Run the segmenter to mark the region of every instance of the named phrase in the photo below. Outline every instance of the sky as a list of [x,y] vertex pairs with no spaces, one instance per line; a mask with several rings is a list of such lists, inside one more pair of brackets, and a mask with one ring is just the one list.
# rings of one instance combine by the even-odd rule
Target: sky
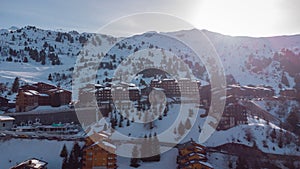
[[[123,32],[129,32],[136,28],[138,32],[143,30],[137,26],[144,25],[148,28],[143,31],[151,29],[157,29],[154,31],[173,31],[177,29],[186,29],[191,26],[195,28],[207,30],[233,36],[252,36],[256,37],[282,35],[300,34],[300,0],[150,0],[71,0],[1,0],[0,7],[0,28],[9,28],[12,26],[22,27],[30,25],[45,29],[58,30],[76,30],[80,32],[97,32],[101,28],[106,25],[119,21],[117,29],[122,29]],[[143,17],[131,17],[145,13],[154,13],[155,17],[152,18],[155,22]],[[128,22],[133,26],[128,26]],[[156,14],[161,14],[162,17]]]

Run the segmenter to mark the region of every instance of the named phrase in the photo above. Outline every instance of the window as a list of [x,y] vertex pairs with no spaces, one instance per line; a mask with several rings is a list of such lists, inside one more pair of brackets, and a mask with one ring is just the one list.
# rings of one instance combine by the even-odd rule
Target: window
[[5,127],[5,123],[3,123],[3,127]]

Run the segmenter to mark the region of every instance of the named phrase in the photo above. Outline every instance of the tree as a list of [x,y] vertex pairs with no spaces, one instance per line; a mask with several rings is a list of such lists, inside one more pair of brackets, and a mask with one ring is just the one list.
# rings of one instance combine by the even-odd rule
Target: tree
[[75,155],[74,151],[71,151],[68,161],[67,167],[71,169],[78,169],[78,160]]
[[15,41],[15,36],[13,34],[11,40],[14,41]]
[[248,142],[250,142],[251,141],[253,136],[252,137],[252,133],[250,129],[248,127],[245,132],[245,135]]
[[24,57],[23,62],[26,63],[28,62],[28,58],[26,57]]
[[19,79],[20,78],[16,77],[13,83],[11,91],[14,93],[18,92],[19,86]]
[[149,155],[149,150],[151,151],[149,147],[150,147],[149,145],[149,141],[147,140],[149,140],[146,134],[145,133],[144,139],[141,145],[141,150],[140,148],[141,155],[139,156],[141,156],[143,161],[146,160],[146,159]]
[[81,149],[78,143],[79,142],[75,142],[73,147],[73,151],[74,151],[76,157],[81,157]]
[[69,169],[68,161],[68,157],[64,157],[62,165],[62,169]]
[[126,126],[130,126],[130,121],[131,120],[127,119],[127,123]]
[[60,157],[64,158],[68,156],[68,154],[67,149],[65,143],[60,153]]
[[188,117],[185,123],[185,128],[189,130],[190,128],[191,130],[191,123],[189,118]]
[[53,80],[51,73],[48,75],[48,80],[51,81]]
[[108,123],[105,123],[103,129],[105,131],[108,129],[107,124]]
[[76,169],[80,168],[80,162],[79,157],[80,159],[82,155],[81,154],[81,149],[78,143],[79,142],[75,142],[73,146],[72,150],[69,156],[68,163],[68,168],[72,169]]
[[137,146],[135,145],[133,148],[132,153],[132,157],[130,162],[130,166],[133,167],[137,168],[138,166],[139,168],[140,164],[138,164],[139,158],[138,159],[139,154]]
[[119,122],[118,127],[121,127],[119,128],[123,127],[122,120],[120,118]]
[[181,121],[178,126],[178,132],[181,137],[185,132],[185,128],[183,124],[182,123]]
[[276,131],[274,127],[270,135],[272,139],[272,143],[274,140],[275,138],[276,140]]
[[152,155],[155,155],[152,157],[153,161],[160,161],[160,144],[156,133],[155,132],[153,138],[152,136],[151,145]]

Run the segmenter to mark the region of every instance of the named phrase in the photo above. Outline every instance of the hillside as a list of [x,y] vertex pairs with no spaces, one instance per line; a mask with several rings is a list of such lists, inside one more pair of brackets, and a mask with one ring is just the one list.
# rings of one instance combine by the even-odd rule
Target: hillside
[[[248,37],[233,37],[212,32],[205,30],[201,31],[208,40],[196,39],[198,30],[188,30],[164,33],[150,32],[123,38],[93,33],[64,32],[39,29],[33,26],[27,26],[23,28],[0,29],[0,96],[8,98],[11,102],[15,101],[16,94],[11,91],[12,85],[16,77],[20,77],[20,86],[29,83],[44,82],[60,86],[73,91],[73,100],[80,101],[88,92],[94,98],[94,84],[108,86],[123,82],[132,83],[141,89],[148,88],[151,80],[166,78],[189,78],[199,80],[202,86],[211,85],[211,75],[208,71],[208,67],[217,72],[214,60],[210,60],[211,56],[206,47],[211,45],[216,52],[224,68],[228,89],[232,91],[237,88],[241,91],[257,87],[263,90],[275,91],[275,97],[269,96],[253,98],[240,97],[238,103],[240,107],[244,106],[247,112],[247,123],[214,132],[203,144],[209,147],[215,147],[227,144],[238,144],[254,148],[268,154],[291,155],[299,155],[299,135],[297,127],[300,117],[299,113],[300,69],[300,35],[256,38]],[[112,138],[118,140],[125,140],[119,134],[141,138],[145,135],[157,133],[160,140],[166,143],[174,143],[187,141],[191,138],[197,140],[205,121],[211,117],[206,115],[208,108],[202,108],[201,105],[191,103],[185,97],[186,104],[180,104],[176,102],[176,98],[169,98],[165,101],[169,103],[167,114],[162,117],[147,117],[152,113],[160,109],[164,110],[166,107],[153,106],[143,111],[135,109],[116,110],[107,117],[93,124],[84,126],[88,135],[103,129],[106,123],[116,120],[118,124]],[[183,124],[192,130],[188,132],[178,130]],[[96,106],[95,100],[88,100],[86,106]],[[153,123],[139,124],[145,119],[153,119]],[[120,163],[123,167],[128,160],[120,158]],[[196,44],[197,49],[191,47],[187,44]],[[126,151],[128,147],[124,146],[119,152]],[[294,92],[290,95],[284,92],[287,90]],[[131,102],[130,108],[134,107],[135,102]],[[225,105],[229,106],[236,102],[230,102]],[[219,92],[213,89],[207,92]],[[204,52],[197,56],[197,51]],[[163,163],[171,163],[166,161],[164,156]],[[145,164],[149,168],[153,165]],[[167,135],[161,135],[166,131]],[[165,151],[170,150],[166,146]],[[168,156],[172,156],[168,151]],[[171,165],[175,165],[173,160]]]

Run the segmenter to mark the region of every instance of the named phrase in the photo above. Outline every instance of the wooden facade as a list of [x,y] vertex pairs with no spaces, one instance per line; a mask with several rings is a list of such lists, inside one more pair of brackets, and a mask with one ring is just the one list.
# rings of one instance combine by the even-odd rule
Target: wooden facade
[[85,143],[85,145],[83,149],[83,162],[82,169],[113,169],[117,168],[116,159],[116,153],[115,155],[116,147],[110,142],[109,138],[109,134],[108,134],[104,132],[99,132],[101,133],[95,133],[91,136],[86,138]]
[[213,169],[213,167],[208,163],[207,162],[206,151],[206,147],[202,145],[197,143],[191,139],[191,140],[187,142],[182,144],[178,144],[177,146],[179,154],[177,157],[177,162],[178,166],[177,169]]
[[54,86],[45,83],[39,82],[39,83],[31,85],[26,85],[20,88],[17,95],[16,100],[16,111],[19,112],[24,112],[29,111],[39,106],[45,106],[47,105],[56,106],[66,105],[70,103],[72,94],[70,91],[65,90],[58,87],[53,88]]

